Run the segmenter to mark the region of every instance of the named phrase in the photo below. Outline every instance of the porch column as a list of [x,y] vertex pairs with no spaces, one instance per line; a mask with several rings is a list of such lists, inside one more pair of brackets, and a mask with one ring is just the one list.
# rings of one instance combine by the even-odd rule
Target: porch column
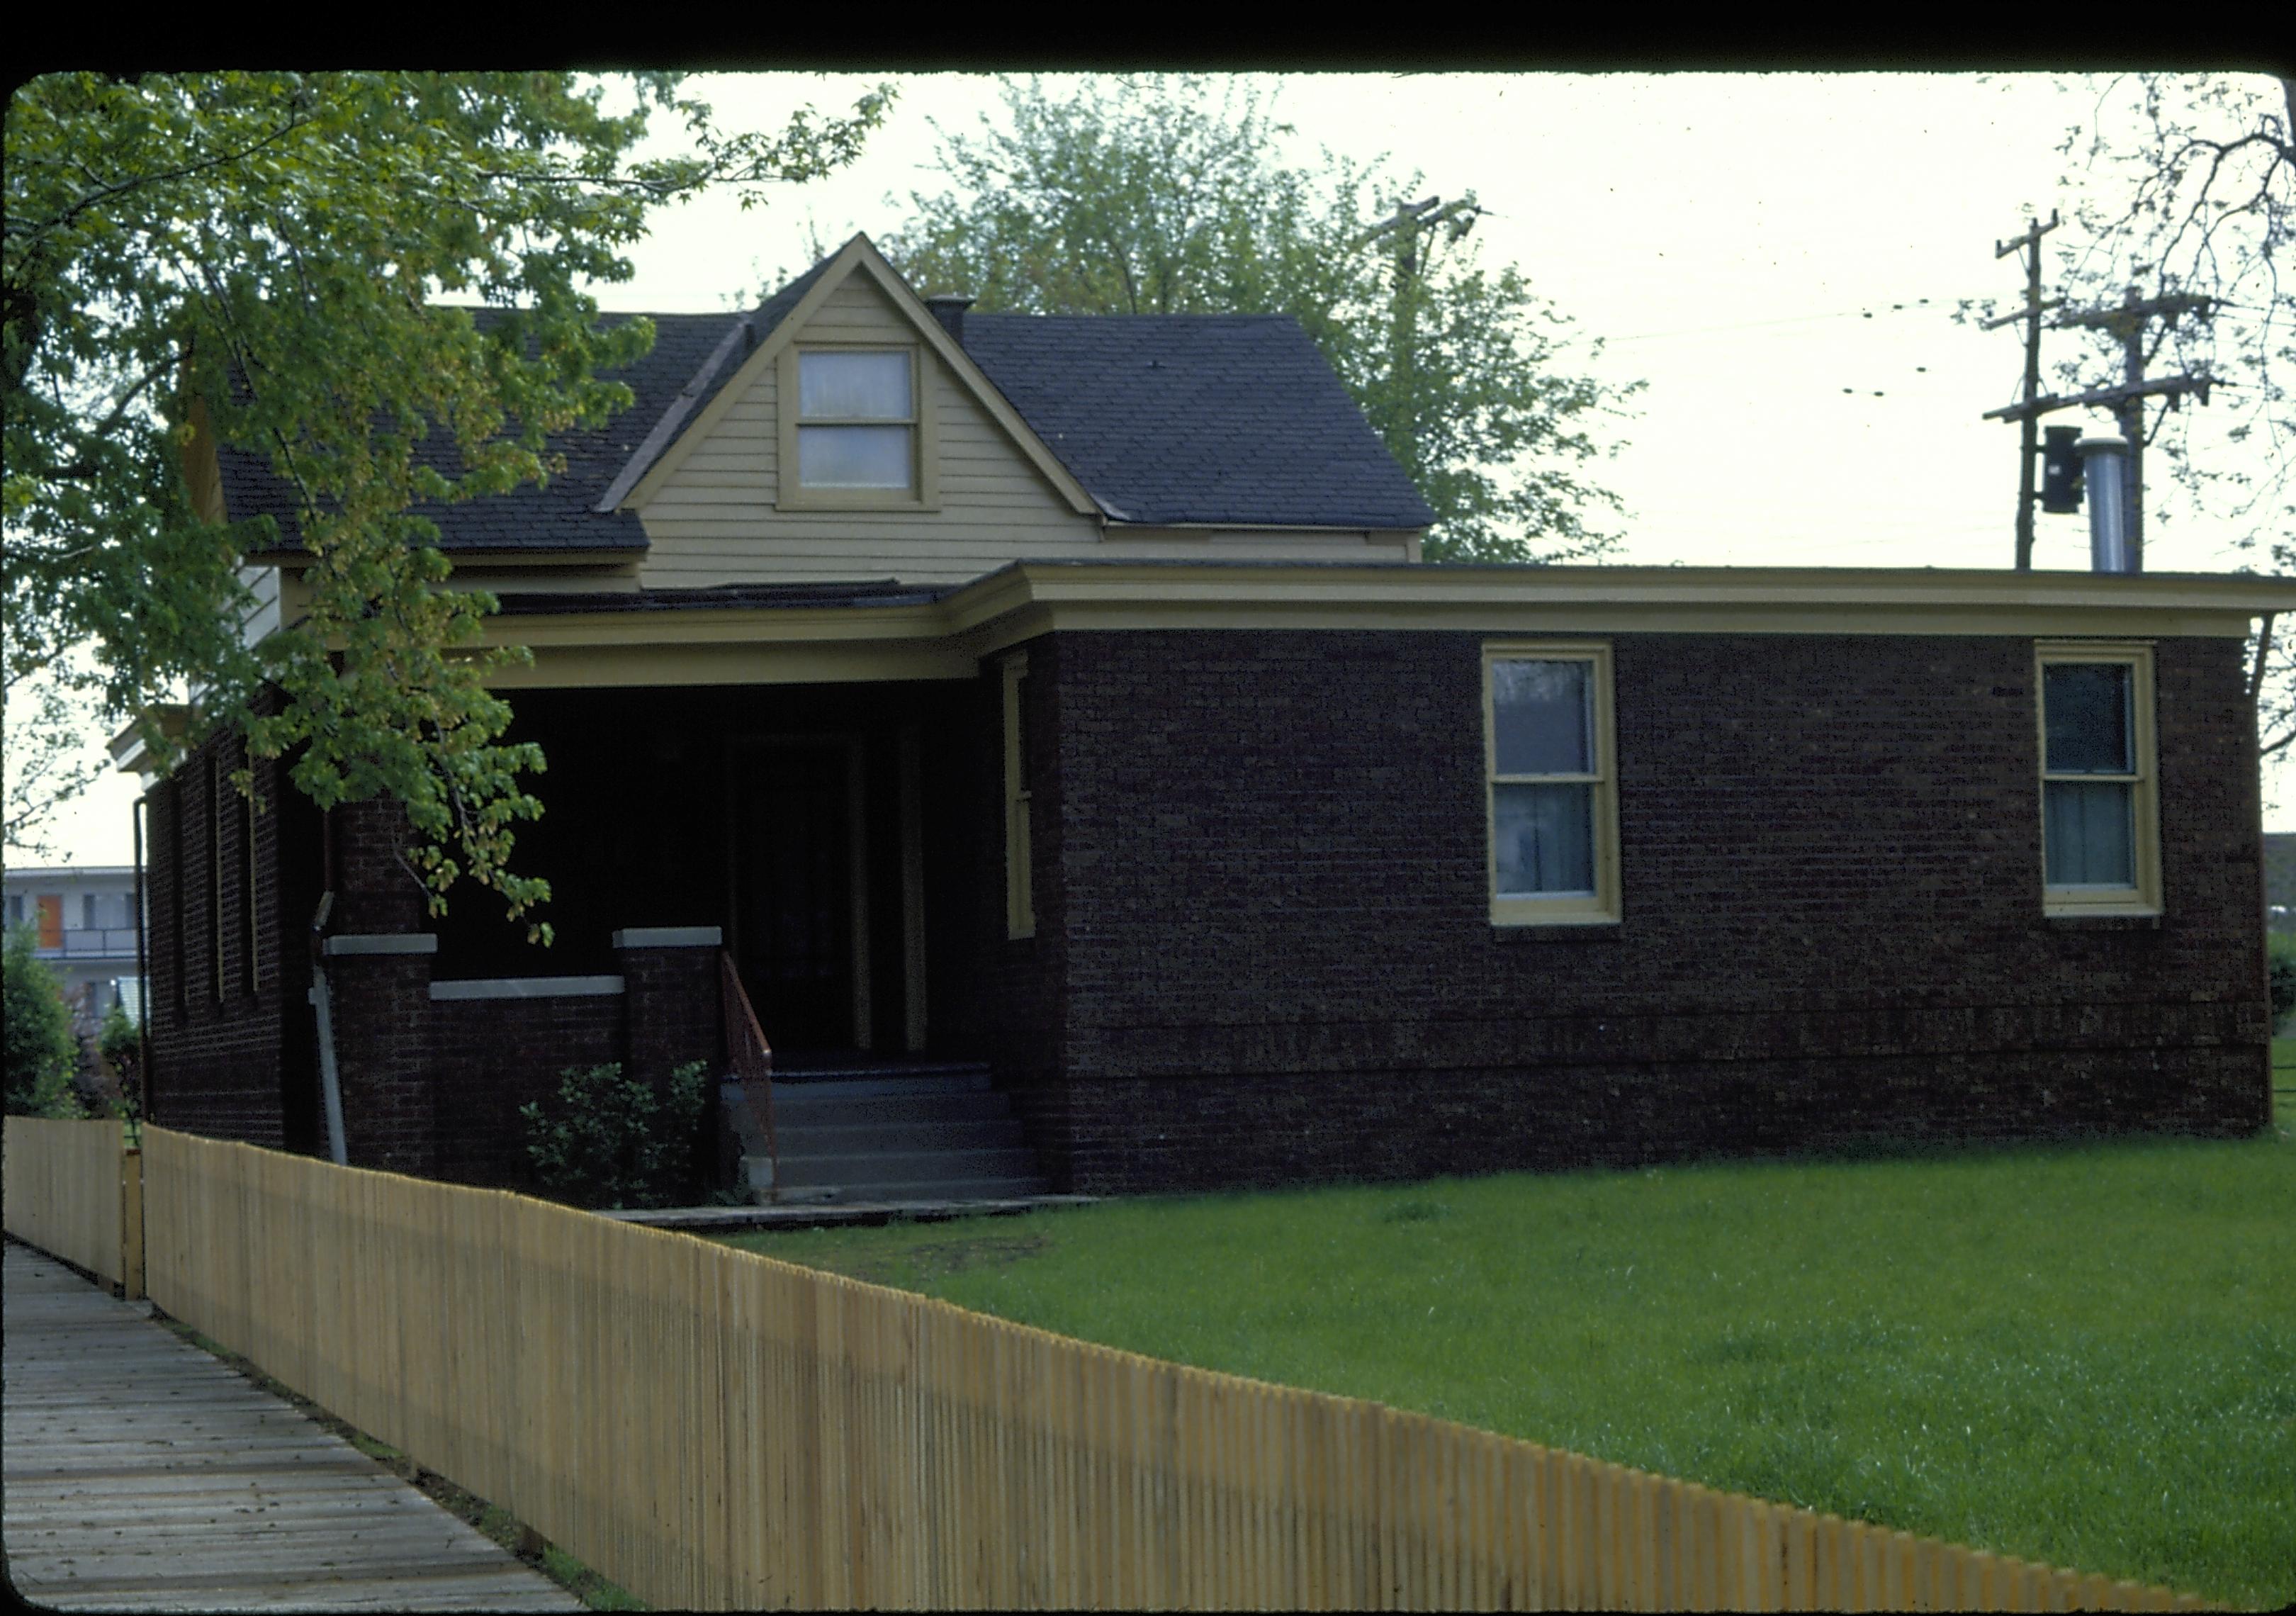
[[427,1177],[438,1174],[439,1144],[429,993],[437,935],[421,929],[428,910],[424,890],[400,857],[411,836],[403,808],[392,800],[340,805],[328,815],[329,888],[335,895],[323,956],[330,989],[332,1025],[348,1164]]
[[715,1070],[723,1067],[726,1050],[719,1021],[718,956],[723,942],[720,927],[619,929],[611,935],[625,982],[624,1070],[659,1084],[676,1067],[696,1060],[705,1062]]

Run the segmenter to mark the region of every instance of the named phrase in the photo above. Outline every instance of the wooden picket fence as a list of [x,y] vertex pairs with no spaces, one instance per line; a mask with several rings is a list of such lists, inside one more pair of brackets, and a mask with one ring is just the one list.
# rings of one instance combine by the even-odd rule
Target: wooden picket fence
[[4,1144],[0,1145],[0,1219],[9,1233],[100,1277],[131,1299],[144,1294],[142,1177],[135,1152],[127,1146],[122,1121],[46,1120],[10,1115],[4,1120]]
[[[673,1608],[858,1608],[2185,1609],[2200,1602],[1741,1497],[1371,1404],[1155,1361],[676,1235],[498,1192],[430,1183],[148,1128],[144,1142],[153,1300],[330,1410],[505,1509],[650,1604]],[[17,1136],[11,1126],[10,1227],[15,1227]]]

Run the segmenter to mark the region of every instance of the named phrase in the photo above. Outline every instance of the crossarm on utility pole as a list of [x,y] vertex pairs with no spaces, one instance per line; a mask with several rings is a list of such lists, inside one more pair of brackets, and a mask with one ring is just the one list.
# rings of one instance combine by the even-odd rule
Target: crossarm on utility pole
[[2208,403],[2211,388],[2231,384],[2206,375],[2193,377],[2177,377],[2097,390],[2066,396],[2050,395],[1984,412],[1983,419],[2021,420],[2067,408],[2088,406],[2110,407],[2136,398],[2157,396],[2175,397],[2188,393],[2197,394],[2202,403]]

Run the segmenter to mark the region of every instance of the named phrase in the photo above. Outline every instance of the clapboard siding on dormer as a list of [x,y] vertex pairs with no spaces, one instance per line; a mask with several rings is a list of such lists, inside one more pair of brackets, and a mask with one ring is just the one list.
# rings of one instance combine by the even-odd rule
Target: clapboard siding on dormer
[[[968,385],[920,343],[921,375],[933,404],[938,449],[938,509],[912,511],[783,510],[777,508],[778,370],[771,362],[757,364],[738,394],[723,401],[706,437],[686,447],[681,459],[640,510],[651,546],[640,577],[647,588],[701,587],[740,582],[835,581],[891,577],[914,583],[960,583],[1016,561],[1070,558],[1161,559],[1409,560],[1409,536],[1317,529],[1298,533],[1110,529],[1076,510],[1019,448]],[[918,333],[873,280],[857,274],[832,291],[795,338],[913,343]]]
[[[920,581],[959,581],[1023,557],[1101,554],[1096,521],[1075,512],[1017,447],[967,387],[921,348],[922,378],[931,391],[939,451],[939,509],[927,511],[783,511],[777,508],[778,400],[776,367],[765,364],[643,507],[651,547],[642,574],[646,587],[693,587],[734,582],[894,577]],[[797,340],[828,337],[906,343],[916,334],[874,284],[857,275],[832,291]]]

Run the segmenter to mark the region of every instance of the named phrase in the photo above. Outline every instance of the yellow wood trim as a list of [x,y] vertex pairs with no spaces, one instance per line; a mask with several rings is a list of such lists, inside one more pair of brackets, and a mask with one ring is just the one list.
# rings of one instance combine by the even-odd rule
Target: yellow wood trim
[[857,235],[834,255],[830,265],[767,336],[744,359],[710,400],[684,428],[625,496],[619,510],[642,510],[696,448],[714,433],[719,422],[770,365],[776,365],[782,350],[849,274],[865,242]]
[[[1616,782],[1615,727],[1611,647],[1607,642],[1541,639],[1487,642],[1482,648],[1480,683],[1485,764],[1483,793],[1486,819],[1486,873],[1490,923],[1496,926],[1617,924],[1622,915]],[[1497,768],[1492,667],[1500,660],[1584,660],[1594,669],[1594,771],[1590,774],[1541,775],[1502,775]],[[1592,785],[1590,812],[1595,882],[1594,894],[1554,897],[1502,896],[1498,890],[1496,864],[1496,788],[1499,783],[1527,780]]]
[[[782,349],[777,359],[775,509],[802,511],[936,512],[939,510],[938,414],[931,359],[919,343],[891,343],[882,339],[840,336],[799,337]],[[909,357],[912,385],[912,413],[905,421],[882,423],[911,427],[911,488],[905,490],[807,488],[797,478],[799,430],[803,423],[793,403],[799,393],[799,370],[802,354],[833,349],[859,352],[902,352]]]
[[[633,488],[619,508],[641,510],[701,441],[709,438],[734,402],[792,342],[817,339],[801,336],[822,305],[857,268],[866,271],[915,329],[922,341],[955,377],[1076,513],[1086,515],[1100,515],[1100,507],[1013,407],[863,234],[855,235],[832,259],[830,266]],[[787,414],[786,404],[776,404],[781,415]]]
[[[2163,912],[2158,795],[2157,709],[2153,645],[2148,642],[2080,641],[2037,641],[2034,649],[2034,715],[2037,745],[2037,809],[2041,815],[2041,862],[2045,914],[2054,916],[2103,915],[2155,916]],[[2116,775],[2053,775],[2047,768],[2045,675],[2048,665],[2083,662],[2130,667],[2135,774]],[[2075,888],[2047,884],[2046,784],[2054,779],[2094,781],[2130,785],[2136,882],[2133,888]]]
[[229,519],[220,473],[217,440],[209,412],[202,398],[193,397],[185,412],[186,435],[182,447],[182,464],[189,501],[195,514],[204,522],[219,523]]
[[1099,504],[1011,405],[916,294],[863,234],[848,245],[861,249],[856,262],[872,275],[890,298],[906,315],[935,354],[1076,513],[1088,516],[1102,514]]
[[530,666],[503,669],[489,678],[490,687],[503,690],[700,685],[796,685],[972,679],[980,672],[979,659],[943,643],[764,643],[678,646],[651,644],[538,649]]
[[1028,654],[1020,652],[1005,660],[1001,668],[1004,803],[1006,838],[1006,903],[1008,939],[1019,939],[1034,936],[1031,804],[1032,795],[1026,784],[1025,760],[1021,755],[1021,684],[1028,674]]
[[916,723],[903,724],[898,734],[898,768],[903,894],[905,1046],[909,1053],[922,1052],[927,1042],[926,947],[922,793],[921,734]]
[[1050,631],[1412,629],[1502,636],[1648,633],[1975,636],[2124,641],[2134,636],[2243,637],[2258,612],[2296,609],[2296,581],[2247,577],[2095,578],[2087,575],[1761,570],[1749,577],[1710,569],[1459,569],[1408,566],[1014,563],[937,601],[799,608],[753,607],[492,618],[484,626],[488,644],[529,645],[537,662],[496,676],[502,687],[974,677],[981,660]]

